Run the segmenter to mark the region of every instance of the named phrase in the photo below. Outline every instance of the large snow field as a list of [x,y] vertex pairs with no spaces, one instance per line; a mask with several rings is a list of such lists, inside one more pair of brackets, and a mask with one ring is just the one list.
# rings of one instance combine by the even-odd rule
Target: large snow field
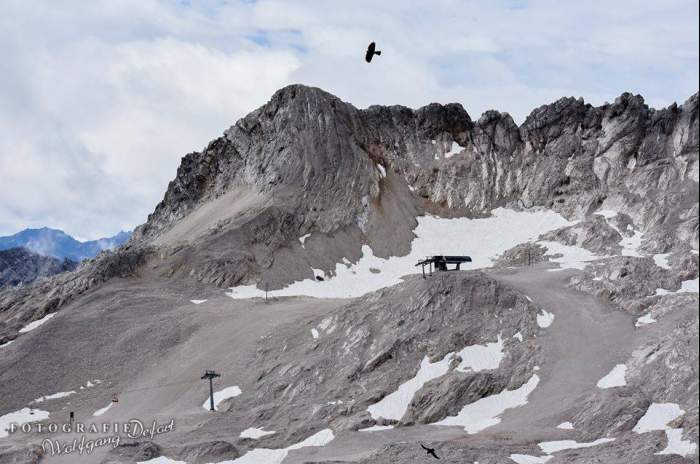
[[[448,219],[431,216],[419,217],[410,253],[406,256],[385,258],[374,256],[372,249],[366,245],[362,247],[363,257],[356,263],[337,263],[334,276],[328,276],[321,282],[311,279],[298,281],[282,289],[270,291],[269,296],[309,296],[323,298],[352,298],[402,282],[402,276],[421,272],[415,265],[419,260],[431,255],[470,255],[473,261],[462,265],[462,269],[477,269],[491,266],[493,259],[516,245],[536,239],[540,234],[574,224],[553,211],[521,212],[499,208],[493,211],[491,217],[476,219],[458,218]],[[232,287],[227,295],[235,299],[240,299],[265,296],[265,292],[254,285]]]

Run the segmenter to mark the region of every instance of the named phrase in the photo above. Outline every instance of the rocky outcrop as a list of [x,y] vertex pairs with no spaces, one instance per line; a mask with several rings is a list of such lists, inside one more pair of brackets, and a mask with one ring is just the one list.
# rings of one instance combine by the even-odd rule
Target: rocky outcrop
[[30,283],[40,278],[47,277],[64,272],[73,270],[77,267],[78,263],[68,259],[61,260],[54,258],[43,256],[23,248],[12,248],[5,250],[0,250],[0,287],[7,285],[12,286]]
[[[474,372],[464,372],[454,369],[461,359],[455,359],[449,373],[427,383],[417,394],[399,423],[403,425],[435,422],[458,412],[464,405],[507,388],[518,388],[529,379],[535,366],[542,361],[536,336],[539,330],[536,320],[538,309],[521,294],[480,272],[438,274],[428,281],[413,275],[406,283],[369,294],[336,310],[325,317],[281,333],[275,333],[261,341],[255,365],[257,370],[255,393],[242,398],[229,412],[248,411],[274,429],[285,432],[269,439],[293,441],[323,424],[329,424],[335,429],[356,429],[377,424],[367,411],[368,407],[394,391],[404,382],[416,375],[416,370],[425,356],[435,362],[468,346],[502,341],[503,358],[497,368]],[[312,327],[318,338],[309,331]]]

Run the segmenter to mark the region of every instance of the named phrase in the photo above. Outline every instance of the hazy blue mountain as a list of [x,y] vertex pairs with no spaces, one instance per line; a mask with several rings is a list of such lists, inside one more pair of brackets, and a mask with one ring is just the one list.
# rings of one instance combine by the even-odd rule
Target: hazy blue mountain
[[122,231],[112,237],[102,238],[96,240],[81,242],[60,230],[43,227],[39,229],[26,229],[10,236],[0,237],[0,250],[18,247],[23,247],[41,255],[54,257],[60,259],[67,258],[74,261],[79,261],[93,257],[101,251],[115,248],[129,239],[131,232]]

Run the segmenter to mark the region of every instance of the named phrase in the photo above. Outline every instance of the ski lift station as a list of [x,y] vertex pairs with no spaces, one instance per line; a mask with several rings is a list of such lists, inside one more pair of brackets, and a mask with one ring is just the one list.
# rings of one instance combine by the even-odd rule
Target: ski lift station
[[[429,273],[432,274],[433,264],[436,270],[441,271],[456,270],[460,270],[460,264],[473,261],[470,256],[447,256],[441,255],[439,256],[430,256],[418,262],[415,266],[421,266],[423,278],[426,278],[425,266],[429,266]],[[448,264],[454,264],[456,268],[448,269]]]

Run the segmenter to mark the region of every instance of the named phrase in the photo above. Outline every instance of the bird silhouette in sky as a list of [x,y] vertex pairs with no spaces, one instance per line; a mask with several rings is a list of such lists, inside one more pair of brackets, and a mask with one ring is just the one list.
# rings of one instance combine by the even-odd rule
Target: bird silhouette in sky
[[420,446],[425,450],[428,455],[430,455],[436,459],[440,459],[437,455],[434,448],[431,448],[427,447],[421,443],[420,442]]
[[366,62],[370,63],[374,55],[381,55],[381,51],[375,50],[376,46],[375,42],[371,42],[368,47],[366,53],[365,58]]

